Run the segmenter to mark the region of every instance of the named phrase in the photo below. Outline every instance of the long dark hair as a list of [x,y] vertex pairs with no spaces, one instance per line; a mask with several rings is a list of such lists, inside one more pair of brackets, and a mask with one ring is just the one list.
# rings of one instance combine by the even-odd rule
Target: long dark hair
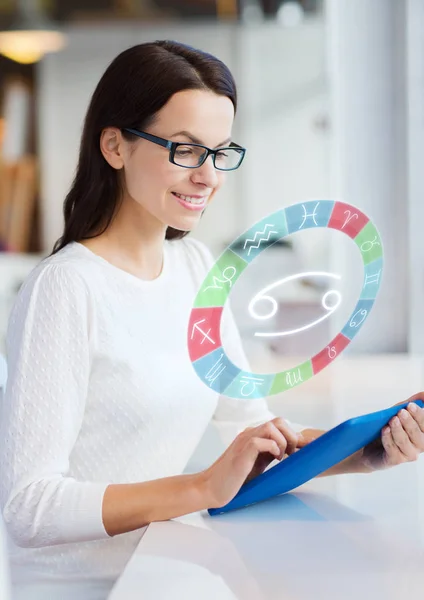
[[[111,167],[102,155],[100,148],[100,138],[102,130],[107,127],[144,129],[153,123],[157,113],[176,92],[192,89],[206,89],[229,98],[237,110],[237,93],[234,79],[225,64],[213,55],[174,41],[155,41],[134,46],[124,51],[115,58],[105,71],[94,92],[85,118],[76,173],[73,182],[64,202],[64,234],[55,242],[52,255],[71,242],[96,237],[109,227],[122,196],[122,185],[119,171]],[[189,233],[168,226],[165,239],[180,239]]]

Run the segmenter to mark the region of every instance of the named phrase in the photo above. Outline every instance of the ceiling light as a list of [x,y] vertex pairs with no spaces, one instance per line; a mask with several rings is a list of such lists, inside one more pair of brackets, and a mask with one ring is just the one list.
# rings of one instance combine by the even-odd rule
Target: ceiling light
[[37,0],[18,0],[17,5],[17,10],[8,27],[4,30],[0,31],[0,53],[11,59],[21,63],[33,63],[39,60],[47,53],[59,51],[66,45],[66,39],[64,34],[59,31],[55,25],[46,15],[41,9]]

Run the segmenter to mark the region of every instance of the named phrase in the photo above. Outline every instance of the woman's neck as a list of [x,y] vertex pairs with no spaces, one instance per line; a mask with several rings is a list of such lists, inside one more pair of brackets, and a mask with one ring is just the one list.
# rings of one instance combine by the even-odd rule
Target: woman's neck
[[148,215],[143,217],[135,218],[120,211],[105,232],[98,236],[87,240],[81,240],[81,243],[89,249],[117,267],[127,271],[139,278],[147,280],[154,280],[160,275],[163,265],[163,250],[167,226]]

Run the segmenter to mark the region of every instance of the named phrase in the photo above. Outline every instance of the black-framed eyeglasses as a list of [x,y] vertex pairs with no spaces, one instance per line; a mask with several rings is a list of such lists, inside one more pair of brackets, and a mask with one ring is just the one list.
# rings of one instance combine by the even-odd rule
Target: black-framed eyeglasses
[[169,158],[170,162],[184,168],[196,168],[200,166],[205,162],[209,155],[212,155],[214,167],[218,170],[225,171],[231,171],[237,169],[241,164],[246,153],[246,149],[232,142],[228,147],[213,149],[207,147],[200,144],[180,142],[175,142],[144,132],[131,128],[125,128],[122,130],[169,149]]

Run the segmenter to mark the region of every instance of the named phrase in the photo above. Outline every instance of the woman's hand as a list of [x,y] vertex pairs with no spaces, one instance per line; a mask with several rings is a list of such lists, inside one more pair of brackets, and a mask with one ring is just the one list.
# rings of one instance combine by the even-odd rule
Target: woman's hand
[[384,469],[407,462],[416,461],[421,453],[424,452],[424,409],[416,405],[412,400],[424,399],[424,393],[419,393],[408,399],[409,404],[406,409],[400,410],[396,416],[392,418],[387,426],[383,428],[381,437],[363,448],[362,452],[361,461],[365,467],[372,471]]
[[275,459],[281,460],[284,456],[293,453],[297,448],[301,447],[306,443],[300,434],[293,431],[282,418],[276,418],[259,426],[248,428],[238,435],[228,448],[213,465],[203,472],[210,508],[219,508],[231,501],[244,483],[261,474],[269,465]]

